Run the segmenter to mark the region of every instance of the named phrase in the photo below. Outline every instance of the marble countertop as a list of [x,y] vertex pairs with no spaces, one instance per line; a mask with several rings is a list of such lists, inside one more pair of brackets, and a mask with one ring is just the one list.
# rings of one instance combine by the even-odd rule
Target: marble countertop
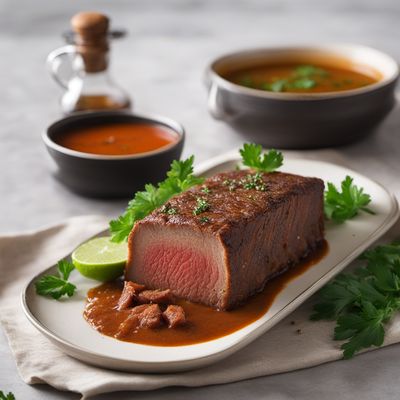
[[[96,9],[110,15],[115,27],[127,27],[130,36],[113,44],[112,69],[114,78],[133,98],[135,111],[163,114],[181,122],[188,132],[184,155],[195,153],[198,162],[240,145],[244,140],[227,126],[212,119],[206,108],[206,93],[202,80],[205,67],[217,55],[241,48],[293,43],[353,42],[374,46],[400,59],[399,33],[400,3],[396,0],[333,0],[329,2],[277,0],[153,0],[149,1],[129,0],[96,0]],[[50,51],[63,44],[59,34],[68,28],[68,20],[76,11],[93,9],[93,2],[79,0],[72,2],[48,0],[0,0],[0,83],[2,100],[0,134],[0,203],[1,217],[0,232],[7,233],[34,229],[75,215],[92,214],[105,214],[112,217],[120,213],[127,201],[106,201],[80,198],[56,182],[49,172],[49,161],[40,137],[42,130],[60,115],[58,102],[61,92],[46,73],[43,62]],[[192,389],[173,388],[146,393],[134,394],[134,398],[153,399],[241,399],[245,397],[253,399],[352,399],[356,396],[365,399],[397,399],[400,388],[398,373],[399,345],[359,356],[352,361],[341,361],[305,370],[226,385]],[[400,111],[398,107],[386,120],[375,135],[360,143],[336,149],[350,166],[385,184],[400,197],[400,133]],[[78,399],[79,395],[59,392],[44,385],[29,387],[21,381],[3,334],[0,329],[0,390],[13,391],[17,399]],[[133,395],[123,393],[96,397],[100,399],[129,399]]]

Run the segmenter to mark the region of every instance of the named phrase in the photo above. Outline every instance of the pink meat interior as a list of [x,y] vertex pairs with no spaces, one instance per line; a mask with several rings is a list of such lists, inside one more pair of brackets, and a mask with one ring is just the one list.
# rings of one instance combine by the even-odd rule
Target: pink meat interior
[[169,288],[176,295],[194,301],[219,306],[218,303],[227,291],[227,275],[223,261],[224,255],[224,250],[219,241],[210,235],[194,231],[183,226],[153,226],[149,224],[140,224],[134,229],[140,229],[140,236],[137,231],[130,243],[131,249],[131,257],[128,263],[126,278],[145,285],[146,287],[164,289]]

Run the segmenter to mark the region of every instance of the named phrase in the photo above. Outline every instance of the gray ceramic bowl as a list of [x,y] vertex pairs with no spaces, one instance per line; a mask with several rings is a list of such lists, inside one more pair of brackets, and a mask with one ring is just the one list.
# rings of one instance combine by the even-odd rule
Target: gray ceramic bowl
[[[64,118],[52,124],[43,134],[43,139],[48,151],[55,162],[56,166],[55,175],[60,181],[73,191],[79,194],[91,197],[108,198],[115,198],[132,197],[136,191],[143,189],[145,184],[150,183],[155,184],[164,179],[172,161],[180,157],[183,147],[185,136],[183,127],[175,121],[166,118],[153,116],[136,115],[125,112],[108,112],[99,112],[81,113]],[[76,127],[81,127],[116,123],[120,122],[129,123],[141,123],[145,122],[165,126],[177,133],[179,139],[175,142],[162,148],[149,152],[132,155],[117,156],[99,155],[80,152],[63,147],[56,143],[56,137]]]
[[[214,117],[226,122],[243,135],[245,140],[250,140],[270,147],[287,148],[312,148],[341,145],[355,141],[370,134],[395,105],[395,88],[399,73],[398,65],[391,57],[377,50],[362,45],[341,45],[307,46],[268,48],[243,51],[226,55],[215,60],[206,71],[206,82],[209,93],[208,102],[209,110]],[[382,77],[377,83],[357,89],[338,92],[316,93],[277,93],[248,88],[232,83],[224,78],[226,73],[249,67],[288,60],[297,60],[301,63],[310,63],[322,60],[340,60],[347,65],[364,65],[379,72]]]

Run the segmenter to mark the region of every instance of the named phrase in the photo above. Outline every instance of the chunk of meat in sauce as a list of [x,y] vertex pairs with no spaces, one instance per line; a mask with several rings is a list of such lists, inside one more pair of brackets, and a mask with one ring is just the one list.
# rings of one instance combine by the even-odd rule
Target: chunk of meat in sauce
[[160,309],[158,304],[150,304],[152,305],[147,305],[147,307],[144,311],[139,314],[140,326],[142,328],[150,328],[152,329],[157,328],[161,326],[163,322],[162,317],[162,313]]
[[132,305],[136,298],[137,294],[138,294],[146,288],[142,285],[138,284],[131,281],[125,281],[123,290],[120,299],[119,298],[117,309],[120,310],[124,310],[128,308]]
[[158,290],[145,290],[141,292],[137,295],[137,301],[142,304],[152,303],[163,304],[170,304],[174,302],[175,300],[173,295],[170,289],[162,290],[156,289]]
[[182,307],[177,305],[169,305],[166,310],[162,313],[164,319],[167,323],[169,328],[174,328],[178,326],[184,325],[186,322],[186,318],[185,313]]
[[132,309],[128,317],[121,323],[115,336],[117,338],[121,338],[127,336],[131,331],[135,330],[139,327],[140,323],[140,317],[141,313],[145,311],[149,306],[150,305],[142,305],[132,308]]
[[145,305],[140,305],[133,308],[132,309],[129,315],[119,326],[118,331],[115,335],[116,338],[122,338],[126,336],[130,333],[138,328],[157,328],[161,326],[163,322],[162,313],[158,305],[159,304],[143,304]]

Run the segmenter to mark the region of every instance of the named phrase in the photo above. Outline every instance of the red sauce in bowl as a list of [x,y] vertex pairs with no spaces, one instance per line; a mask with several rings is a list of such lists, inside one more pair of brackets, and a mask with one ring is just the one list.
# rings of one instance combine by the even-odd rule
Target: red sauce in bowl
[[56,138],[56,143],[66,148],[81,152],[102,155],[131,155],[149,152],[165,147],[178,141],[179,137],[174,131],[164,126],[160,125],[144,123],[114,123],[103,125],[84,127],[65,132]]

